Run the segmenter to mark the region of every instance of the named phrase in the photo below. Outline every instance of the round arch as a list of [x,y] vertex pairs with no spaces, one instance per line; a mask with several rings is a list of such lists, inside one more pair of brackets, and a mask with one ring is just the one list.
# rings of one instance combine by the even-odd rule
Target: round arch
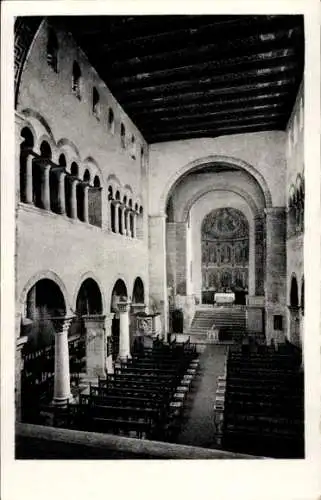
[[182,179],[186,174],[197,171],[210,164],[216,163],[245,170],[248,173],[255,179],[262,190],[265,200],[265,208],[272,208],[272,197],[268,186],[263,176],[253,166],[246,162],[237,158],[227,156],[211,155],[206,157],[198,159],[186,164],[177,170],[169,179],[161,195],[159,203],[159,213],[165,213],[165,211],[167,200],[171,192],[175,187],[178,181]]
[[91,280],[96,283],[101,295],[101,306],[102,311],[101,314],[104,314],[107,309],[106,308],[106,303],[105,296],[103,292],[103,287],[101,282],[97,276],[93,273],[90,270],[82,275],[78,282],[73,294],[72,304],[72,308],[74,312],[77,310],[77,298],[80,291],[81,287],[86,280]]
[[299,302],[298,283],[297,278],[295,273],[293,273],[291,277],[290,294],[290,306],[293,307],[297,307],[299,306]]
[[52,149],[53,156],[53,160],[56,160],[56,142],[53,135],[51,128],[45,118],[36,111],[29,108],[27,108],[21,111],[22,116],[26,118],[28,122],[33,128],[35,132],[35,152],[38,153],[40,152],[40,145],[43,140],[46,140],[50,145]]
[[99,286],[96,281],[92,278],[88,277],[82,283],[79,289],[76,300],[76,313],[79,315],[102,315],[103,309],[102,295]]
[[39,281],[43,279],[47,279],[53,281],[60,289],[63,296],[66,309],[66,315],[70,314],[71,310],[69,297],[66,286],[57,274],[53,272],[48,270],[49,271],[41,271],[32,276],[27,282],[23,288],[20,294],[19,303],[20,311],[18,312],[22,313],[22,317],[24,317],[24,307],[26,303],[27,294],[34,285]]
[[142,304],[145,302],[145,289],[144,284],[142,279],[138,276],[135,280],[133,285],[132,300],[133,303]]
[[231,192],[235,194],[240,196],[249,206],[252,212],[254,217],[258,216],[260,211],[257,205],[253,199],[248,193],[237,186],[232,185],[226,188],[226,184],[222,183],[217,183],[206,187],[200,190],[191,197],[188,201],[183,208],[181,217],[182,221],[187,222],[191,208],[196,202],[204,196],[211,192],[224,191]]

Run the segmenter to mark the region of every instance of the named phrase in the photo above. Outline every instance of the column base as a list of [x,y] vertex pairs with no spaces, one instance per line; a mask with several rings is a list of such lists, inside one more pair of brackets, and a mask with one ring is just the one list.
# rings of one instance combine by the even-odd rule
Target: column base
[[58,407],[62,407],[67,406],[68,403],[75,403],[75,400],[72,394],[69,395],[69,396],[62,398],[54,398],[52,401],[52,405]]

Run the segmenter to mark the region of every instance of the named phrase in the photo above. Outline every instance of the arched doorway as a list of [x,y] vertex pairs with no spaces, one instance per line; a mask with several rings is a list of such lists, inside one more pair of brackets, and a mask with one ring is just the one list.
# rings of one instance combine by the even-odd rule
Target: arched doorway
[[223,207],[214,210],[205,216],[201,228],[202,264],[202,303],[209,304],[214,304],[214,294],[217,292],[226,292],[233,291],[235,294],[235,302],[238,304],[245,304],[248,291],[249,267],[249,227],[247,219],[241,211],[230,207]]
[[300,317],[299,302],[298,285],[297,278],[294,273],[291,278],[290,295],[290,304],[289,308],[290,314],[290,340],[293,344],[298,345],[300,344]]
[[122,279],[118,279],[115,284],[112,291],[111,298],[111,313],[114,313],[114,317],[112,321],[112,358],[114,362],[117,358],[119,353],[119,346],[120,324],[118,306],[118,302],[123,301],[127,301],[128,295],[127,288],[125,283]]

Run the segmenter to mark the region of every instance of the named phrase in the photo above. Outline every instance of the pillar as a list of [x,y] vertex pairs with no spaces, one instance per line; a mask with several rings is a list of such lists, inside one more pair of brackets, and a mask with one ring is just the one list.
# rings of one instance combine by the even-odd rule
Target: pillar
[[72,397],[70,387],[70,377],[69,356],[68,333],[71,324],[74,318],[61,317],[56,318],[51,318],[55,328],[55,362],[54,385],[54,393],[53,404],[61,406],[66,404]]
[[84,222],[89,223],[89,208],[88,199],[89,185],[87,184],[86,183],[83,187],[83,194],[84,198],[83,209],[83,218]]
[[58,187],[58,194],[59,212],[60,214],[64,214],[66,213],[66,209],[65,188],[65,181],[66,173],[64,169],[63,169],[59,172]]
[[133,238],[136,238],[137,236],[137,213],[135,212],[134,211],[132,216],[133,218]]
[[129,322],[129,316],[130,302],[118,302],[119,315],[120,321],[120,327],[119,350],[119,359],[126,359],[131,357],[130,348]]
[[132,235],[131,233],[130,218],[131,211],[130,210],[126,210],[126,224],[127,232],[127,236],[131,237]]
[[106,370],[107,374],[111,374],[114,373],[113,363],[112,356],[112,321],[114,317],[114,313],[108,313],[105,317],[105,322],[106,344]]
[[71,218],[76,219],[77,217],[77,189],[78,179],[74,178],[72,179],[71,180]]
[[104,377],[106,372],[107,347],[106,344],[105,316],[101,315],[87,315],[83,317],[84,324],[86,331],[86,372],[89,377]]
[[120,208],[121,212],[121,230],[122,230],[121,234],[123,235],[127,235],[127,232],[125,222],[125,206],[121,206]]
[[166,338],[168,330],[168,308],[167,285],[166,262],[166,214],[158,214],[160,215],[149,216],[149,290],[150,296],[154,298],[158,310],[161,314],[162,322],[163,334]]
[[266,323],[266,332],[267,340],[273,337],[274,328],[273,315],[282,315],[285,323],[286,303],[286,213],[284,207],[275,207],[265,210],[266,216],[266,258],[265,267],[266,271],[265,282]]
[[32,176],[33,168],[33,156],[29,153],[26,159],[26,176],[25,195],[25,199],[26,203],[32,204],[33,202],[33,174]]
[[42,204],[43,208],[47,210],[50,210],[50,188],[49,177],[51,165],[43,162],[41,162],[42,174],[41,192]]
[[115,201],[113,201],[115,209],[115,233],[118,234],[119,232],[119,209],[118,211],[119,206],[119,202]]

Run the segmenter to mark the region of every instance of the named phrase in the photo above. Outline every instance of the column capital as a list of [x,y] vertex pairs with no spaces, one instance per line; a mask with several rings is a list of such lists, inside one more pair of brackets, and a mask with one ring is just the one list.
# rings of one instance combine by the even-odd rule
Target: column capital
[[53,323],[56,333],[63,333],[68,332],[69,329],[72,322],[75,318],[75,316],[69,316],[67,317],[51,317],[50,320]]
[[128,312],[130,307],[131,303],[130,301],[126,302],[118,302],[117,305],[118,309],[120,313]]

